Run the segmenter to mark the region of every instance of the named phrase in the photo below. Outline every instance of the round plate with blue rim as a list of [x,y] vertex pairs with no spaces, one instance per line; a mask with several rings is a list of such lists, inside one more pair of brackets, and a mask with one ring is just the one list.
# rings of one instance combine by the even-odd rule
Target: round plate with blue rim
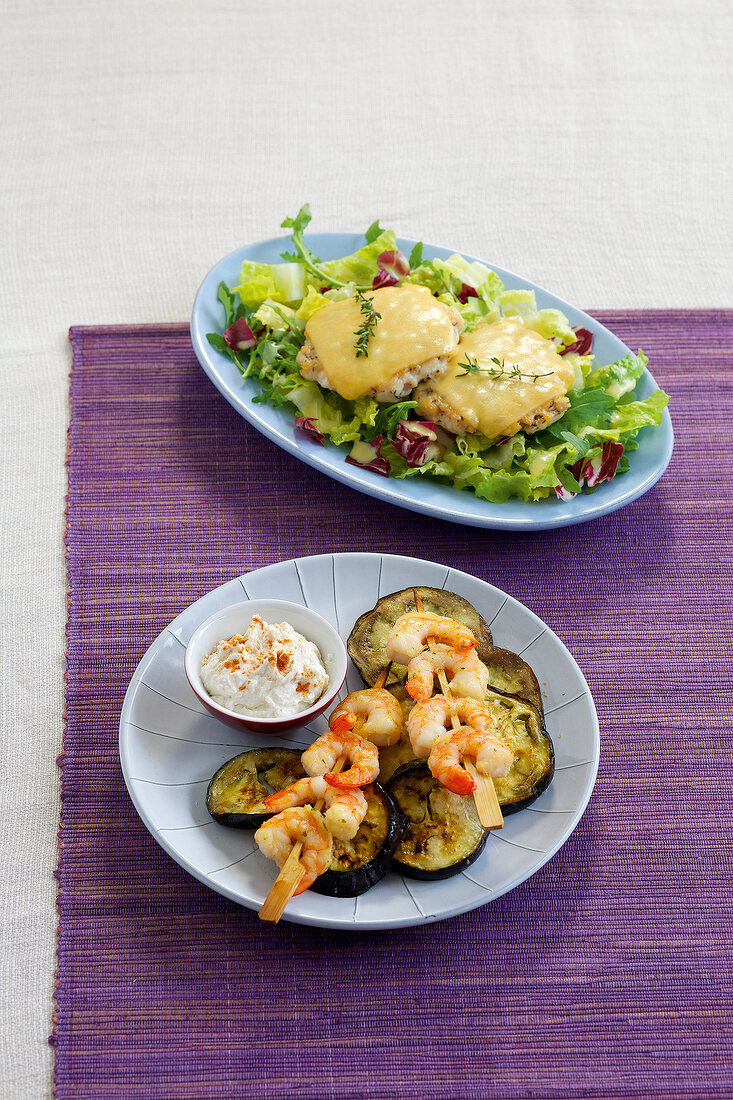
[[[245,907],[259,910],[275,879],[277,867],[260,853],[249,830],[229,828],[210,818],[205,798],[210,778],[221,765],[244,750],[272,743],[302,750],[328,728],[325,715],[278,736],[233,730],[207,712],[189,685],[184,669],[185,646],[199,624],[217,611],[243,599],[277,598],[307,605],[329,620],[345,641],[358,617],[385,595],[417,584],[454,591],[473,604],[490,626],[496,644],[520,654],[533,668],[542,689],[546,726],[555,747],[555,774],[547,790],[530,806],[506,818],[502,829],[492,832],[481,855],[470,867],[445,881],[423,882],[392,873],[356,899],[334,899],[309,890],[290,901],[283,918],[296,923],[351,930],[374,930],[421,925],[474,909],[510,891],[538,871],[569,838],[585,809],[594,786],[599,759],[599,727],[594,703],[582,672],[560,639],[529,609],[499,589],[469,574],[433,562],[392,555],[344,553],[321,555],[280,562],[237,577],[202,597],[171,622],[152,644],[135,671],[127,691],[120,720],[120,758],[127,787],[137,811],[151,834],[169,855],[201,882]],[[364,685],[351,661],[339,699]]]
[[[581,493],[567,502],[554,498],[529,503],[514,498],[502,504],[481,500],[471,493],[426,478],[394,479],[345,463],[346,450],[330,445],[321,447],[295,426],[295,411],[252,402],[260,389],[258,379],[244,379],[232,359],[208,343],[207,333],[223,331],[223,308],[217,298],[218,284],[237,285],[243,259],[276,264],[291,243],[285,236],[242,247],[220,260],[206,276],[196,296],[191,319],[191,337],[195,353],[206,374],[231,405],[263,435],[311,466],[365,494],[422,514],[472,526],[520,531],[557,528],[598,518],[631,502],[649,490],[666,470],[673,448],[673,429],[667,409],[659,427],[641,429],[638,449],[629,455],[630,470],[601,485],[591,494]],[[481,261],[497,273],[507,289],[532,289],[540,308],[560,308],[574,327],[583,326],[594,333],[594,353],[599,364],[610,363],[628,354],[630,349],[595,319],[529,281],[486,261]],[[324,261],[353,253],[364,244],[363,236],[349,233],[307,234],[306,243]],[[647,370],[634,391],[640,400],[648,396],[657,384]],[[424,258],[448,258],[455,250],[424,244]],[[397,244],[408,256],[416,242],[399,237]]]

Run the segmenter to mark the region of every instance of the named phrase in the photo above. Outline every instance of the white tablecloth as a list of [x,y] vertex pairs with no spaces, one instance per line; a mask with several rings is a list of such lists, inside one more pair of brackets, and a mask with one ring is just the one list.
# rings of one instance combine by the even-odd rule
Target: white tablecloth
[[5,0],[0,48],[2,263],[0,270],[3,440],[0,574],[3,612],[0,869],[4,906],[0,985],[3,1096],[36,1099],[50,1095],[52,1059],[49,1046],[55,955],[55,906],[59,780],[54,761],[61,747],[66,603],[63,543],[69,324],[185,321],[202,275],[219,257],[242,244],[278,234],[281,220],[309,200],[316,230],[364,229],[377,217],[400,234],[469,252],[524,275],[582,307],[710,307],[731,305],[731,69],[733,12],[726,0],[616,0],[438,3],[433,0],[375,0],[362,6],[329,0],[115,0]]

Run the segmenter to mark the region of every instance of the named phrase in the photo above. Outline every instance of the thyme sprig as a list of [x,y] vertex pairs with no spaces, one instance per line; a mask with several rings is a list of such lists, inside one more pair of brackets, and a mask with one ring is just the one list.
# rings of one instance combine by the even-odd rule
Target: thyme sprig
[[354,296],[359,305],[364,320],[361,326],[354,333],[356,340],[356,357],[368,357],[368,346],[370,337],[373,336],[378,320],[381,320],[381,314],[374,309],[372,300],[366,297],[361,291],[357,290]]
[[535,383],[538,379],[554,375],[554,371],[543,373],[523,372],[517,363],[507,368],[504,361],[492,356],[490,361],[494,366],[481,367],[476,358],[467,353],[465,361],[460,362],[458,366],[466,369],[455,377],[462,377],[479,373],[485,373],[494,378],[503,377],[516,381],[523,380],[529,380]]

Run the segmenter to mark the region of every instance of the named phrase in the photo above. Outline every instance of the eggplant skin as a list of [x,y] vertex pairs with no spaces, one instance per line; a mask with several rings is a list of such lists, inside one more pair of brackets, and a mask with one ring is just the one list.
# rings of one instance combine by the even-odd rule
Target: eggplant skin
[[414,761],[404,765],[395,772],[389,783],[389,790],[408,819],[408,825],[392,859],[393,870],[402,875],[427,881],[446,879],[462,872],[478,859],[485,847],[489,833],[482,828],[472,798],[455,794],[436,781],[423,761]]
[[515,759],[507,776],[494,779],[498,800],[505,817],[528,807],[547,789],[553,778],[555,765],[554,746],[545,726],[543,716],[537,707],[521,696],[491,688],[486,695],[485,704],[492,711],[495,721],[493,731],[515,750]]
[[407,820],[388,791],[380,783],[373,783],[364,788],[368,804],[367,814],[355,838],[350,841],[334,840],[333,856],[330,868],[316,879],[309,890],[336,898],[347,898],[359,896],[374,886],[389,873],[393,854],[407,826]]
[[273,814],[264,807],[263,800],[272,791],[284,789],[306,774],[302,766],[300,751],[278,747],[268,747],[249,750],[239,754],[222,765],[213,776],[208,787],[206,799],[207,808],[214,820],[229,827],[256,829]]
[[[462,623],[470,628],[478,640],[477,652],[482,661],[493,645],[491,632],[488,624],[471,604],[458,594],[439,589],[423,586],[416,586],[391,593],[379,599],[374,607],[360,616],[353,628],[347,642],[348,653],[367,685],[372,686],[388,664],[385,649],[389,634],[395,622],[403,615],[416,612],[415,591],[420,597],[426,611],[446,616]],[[386,685],[403,681],[407,677],[404,666],[392,665]]]
[[544,714],[542,695],[538,680],[530,665],[514,652],[492,645],[482,658],[489,671],[489,683],[492,688],[521,697],[531,703],[540,713]]

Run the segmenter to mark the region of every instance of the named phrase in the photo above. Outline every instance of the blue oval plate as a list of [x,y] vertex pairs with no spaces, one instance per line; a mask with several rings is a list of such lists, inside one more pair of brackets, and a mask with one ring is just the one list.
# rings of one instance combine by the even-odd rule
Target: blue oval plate
[[[293,411],[251,402],[260,389],[257,379],[244,379],[231,359],[208,344],[207,332],[222,332],[223,310],[216,293],[221,280],[231,287],[238,282],[242,260],[276,263],[290,244],[289,238],[279,237],[241,248],[220,260],[206,276],[195,298],[191,322],[191,337],[196,357],[215,386],[237,411],[262,434],[304,462],[339,481],[370,496],[425,515],[472,526],[519,531],[556,528],[596,519],[637,499],[654,485],[668,465],[673,447],[673,429],[667,409],[659,426],[641,430],[638,449],[629,455],[630,470],[597,488],[592,495],[579,494],[567,503],[554,498],[535,502],[512,500],[501,504],[480,500],[471,493],[425,479],[392,480],[345,463],[346,450],[327,445],[322,448],[296,429]],[[482,259],[498,275],[507,289],[534,289],[539,308],[560,308],[574,327],[582,326],[594,332],[594,356],[599,364],[610,363],[628,354],[630,349],[594,319],[533,283]],[[347,233],[309,234],[306,239],[310,248],[323,259],[333,259],[350,254],[363,245],[363,235]],[[642,400],[657,387],[652,375],[646,370],[636,387],[635,395]],[[424,244],[424,258],[447,258],[456,251]],[[416,242],[400,238],[397,244],[408,256]]]

